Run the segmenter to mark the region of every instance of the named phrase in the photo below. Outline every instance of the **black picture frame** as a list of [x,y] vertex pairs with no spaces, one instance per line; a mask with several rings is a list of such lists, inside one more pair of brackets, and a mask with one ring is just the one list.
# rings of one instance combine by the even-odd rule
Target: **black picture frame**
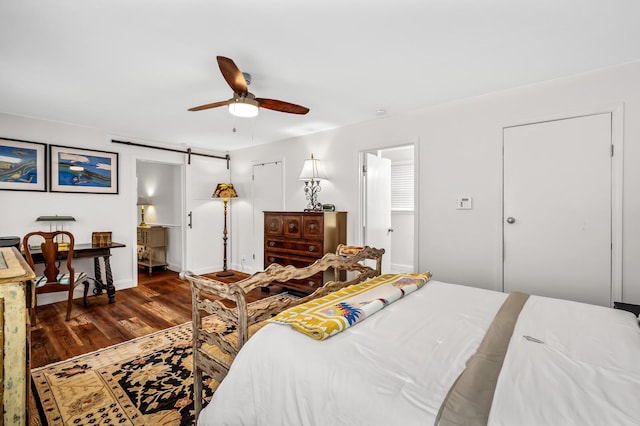
[[7,138],[0,138],[0,190],[34,191],[43,192],[47,191],[47,145],[43,143]]
[[50,173],[50,192],[81,193],[108,194],[119,194],[119,154],[115,152],[104,151],[57,145],[49,145]]

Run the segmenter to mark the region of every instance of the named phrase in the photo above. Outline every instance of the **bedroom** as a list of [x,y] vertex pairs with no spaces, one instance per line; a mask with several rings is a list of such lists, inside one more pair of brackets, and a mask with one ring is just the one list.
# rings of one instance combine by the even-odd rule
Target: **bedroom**
[[[350,213],[347,241],[359,243],[356,227],[358,213],[358,151],[411,143],[417,144],[419,219],[417,226],[417,270],[430,269],[438,280],[499,290],[501,286],[501,132],[502,126],[611,110],[623,106],[624,164],[622,218],[622,301],[640,304],[640,234],[640,225],[636,219],[640,210],[640,82],[640,54],[636,47],[605,67],[595,58],[591,66],[562,76],[553,76],[495,92],[474,95],[403,114],[389,116],[304,136],[284,137],[272,143],[229,150],[232,157],[230,179],[245,195],[251,192],[249,172],[253,162],[282,160],[285,164],[285,210],[303,209],[306,204],[298,177],[303,161],[312,153],[323,161],[331,178],[323,187],[320,199]],[[114,254],[112,262],[116,287],[120,289],[137,285],[134,244],[139,212],[135,206],[136,160],[184,166],[185,156],[152,150],[126,148],[110,143],[111,139],[123,139],[154,144],[146,138],[92,126],[68,124],[69,120],[49,120],[29,114],[17,114],[11,105],[2,104],[0,118],[1,137],[77,147],[120,152],[120,189],[118,195],[86,195],[2,191],[3,210],[0,235],[21,235],[32,229],[37,215],[73,213],[76,218],[72,231],[87,239],[93,230],[113,230],[115,239],[128,245]],[[232,201],[230,258],[232,267],[240,270],[242,257],[252,252],[252,233],[244,224],[252,220],[250,198]],[[210,253],[211,269],[220,269],[222,254],[220,239],[220,203],[208,200],[204,202],[215,218],[211,219],[211,246],[201,251]],[[213,61],[214,55],[223,53],[214,46],[198,54],[210,56],[207,68],[202,70],[204,84],[193,92],[223,84]],[[211,161],[216,177],[203,183],[198,199],[208,198],[216,182],[229,178],[223,162]],[[456,211],[455,200],[463,193],[473,196],[474,208],[470,211]],[[474,80],[474,71],[460,72],[459,79],[448,84],[455,86],[465,79]],[[192,93],[181,110],[199,103]],[[621,32],[622,41],[637,40],[635,34]],[[636,6],[627,5],[629,15],[638,17]],[[2,93],[13,93],[16,87],[2,85]],[[545,61],[554,62],[556,57],[546,57],[537,66],[544,69]],[[244,57],[251,57],[254,48],[245,46]],[[199,94],[203,103],[217,98]],[[180,146],[184,139],[176,138],[172,145]],[[186,230],[186,218],[176,225]],[[558,57],[571,56],[569,52],[559,52]],[[228,133],[232,121],[223,123]],[[179,255],[174,264],[181,265],[182,259]],[[304,77],[299,86],[303,88],[307,81]],[[64,66],[52,60],[51,65]],[[87,115],[95,114],[90,107]]]

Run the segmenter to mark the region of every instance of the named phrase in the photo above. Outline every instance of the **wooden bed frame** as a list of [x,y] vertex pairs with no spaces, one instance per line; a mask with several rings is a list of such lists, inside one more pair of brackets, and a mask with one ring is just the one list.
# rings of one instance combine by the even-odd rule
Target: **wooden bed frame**
[[[264,325],[266,320],[287,309],[325,295],[350,285],[359,283],[381,274],[381,262],[385,249],[339,245],[335,253],[330,253],[308,266],[301,268],[272,264],[266,269],[236,283],[227,284],[187,272],[181,274],[181,278],[190,281],[192,294],[194,397],[194,405],[196,420],[202,407],[203,372],[220,382],[224,379],[237,353],[252,335]],[[330,269],[334,269],[334,277],[348,276],[345,280],[329,281],[312,293],[304,297],[294,298],[284,293],[248,304],[245,297],[251,290],[295,279],[304,279]],[[375,261],[375,268],[365,265],[366,259]]]

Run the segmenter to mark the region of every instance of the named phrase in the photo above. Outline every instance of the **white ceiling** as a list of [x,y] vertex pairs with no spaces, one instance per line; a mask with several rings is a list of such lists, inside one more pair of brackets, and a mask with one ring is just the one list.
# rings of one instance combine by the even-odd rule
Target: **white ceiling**
[[[450,101],[638,60],[640,56],[640,0],[186,0],[4,0],[0,2],[0,112],[104,129],[111,135],[131,140],[225,151],[379,118],[378,108],[392,116]],[[252,74],[251,92],[260,97],[277,99],[310,107],[310,113],[303,116],[263,110],[256,119],[233,118],[224,107],[198,112],[187,112],[190,107],[230,98],[232,93],[217,68],[216,55],[231,57],[242,71]]]

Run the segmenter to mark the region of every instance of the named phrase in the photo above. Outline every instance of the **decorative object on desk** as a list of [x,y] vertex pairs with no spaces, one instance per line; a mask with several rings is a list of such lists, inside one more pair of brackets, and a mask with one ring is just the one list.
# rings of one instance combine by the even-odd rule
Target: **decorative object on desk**
[[151,205],[151,203],[150,199],[144,196],[140,196],[142,197],[138,197],[137,204],[135,205],[140,206],[141,212],[141,223],[137,226],[142,227],[148,227],[150,226],[146,224],[144,220],[144,211],[146,206]]
[[223,271],[216,274],[221,277],[233,275],[233,273],[227,270],[227,242],[228,238],[227,221],[227,215],[228,209],[227,205],[229,198],[237,198],[238,196],[236,191],[231,183],[219,183],[216,188],[213,194],[212,193],[212,198],[222,198],[224,205],[224,218],[223,241],[224,250],[223,265]]
[[112,232],[93,232],[92,235],[92,245],[95,246],[101,247],[105,246],[109,246],[112,242]]
[[[76,219],[72,216],[62,216],[54,215],[52,216],[39,216],[35,221],[42,222],[49,222],[49,232],[56,231],[64,231],[64,222],[72,222]],[[66,250],[68,247],[68,243],[64,239],[64,234],[60,234],[55,241],[58,243],[58,250]],[[53,227],[55,222],[55,228]]]
[[322,211],[322,204],[317,201],[317,193],[321,191],[320,180],[327,179],[320,167],[320,163],[312,154],[310,159],[305,160],[299,179],[305,182],[304,190],[308,204],[305,211]]
[[118,153],[51,145],[50,146],[50,192],[90,193],[111,194],[118,194]]
[[[40,246],[45,264],[44,275],[36,277],[33,281],[35,285],[35,295],[43,293],[61,292],[64,291],[68,293],[67,304],[66,321],[70,319],[73,300],[73,293],[76,286],[82,283],[84,287],[83,297],[84,305],[88,306],[87,299],[89,284],[87,276],[84,272],[75,273],[72,263],[74,252],[74,236],[69,231],[57,231],[49,232],[31,232],[24,236],[23,241],[23,249],[25,254],[25,258],[31,268],[35,270],[35,263],[31,253],[30,238],[39,236],[39,240],[44,239]],[[55,240],[60,235],[65,235],[69,240],[67,249],[66,264],[67,272],[61,271],[59,267],[59,245]],[[34,300],[33,307],[31,311],[32,324],[35,324],[35,312],[38,300]]]
[[46,144],[10,139],[0,139],[0,190],[46,191],[46,170],[47,166],[46,157]]

